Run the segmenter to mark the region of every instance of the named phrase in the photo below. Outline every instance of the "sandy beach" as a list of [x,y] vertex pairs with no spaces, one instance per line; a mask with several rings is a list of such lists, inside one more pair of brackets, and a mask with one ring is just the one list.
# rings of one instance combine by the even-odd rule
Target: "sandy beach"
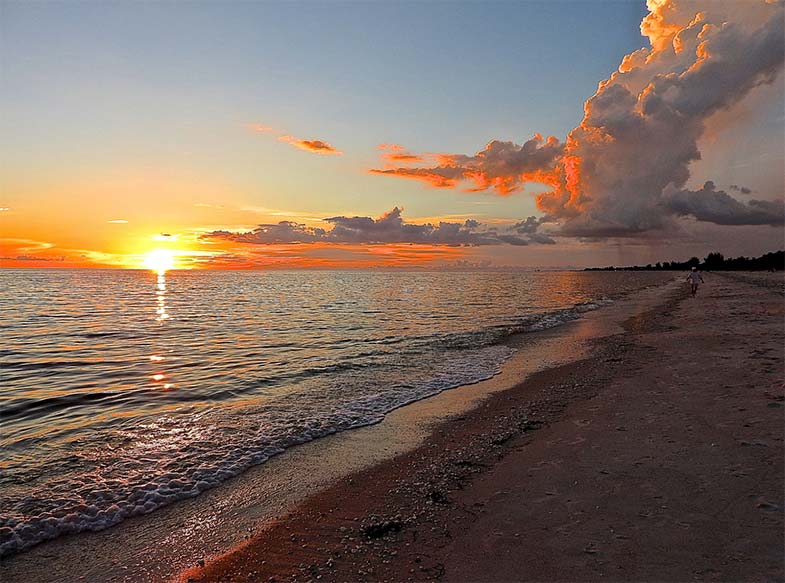
[[641,582],[785,582],[785,100],[785,0],[320,1],[34,2],[10,0],[2,3],[0,97],[3,162],[0,195],[0,583]]
[[643,581],[775,581],[783,577],[782,493],[783,489],[783,303],[780,283],[712,275],[697,299],[690,298],[681,287],[667,289],[667,301],[624,321],[625,332],[598,340],[588,358],[536,373],[515,388],[493,396],[476,409],[439,426],[419,449],[355,474],[305,502],[295,512],[227,554],[181,575],[183,581],[349,580],[560,581],[596,580]]
[[444,393],[394,411],[382,423],[301,445],[201,496],[101,532],[61,538],[4,561],[1,573],[4,581],[242,581],[331,580],[578,581],[780,580],[782,576],[783,406],[783,303],[781,275],[718,276],[710,274],[698,297],[691,299],[679,280],[646,290],[564,326],[518,337],[516,357],[494,379]]

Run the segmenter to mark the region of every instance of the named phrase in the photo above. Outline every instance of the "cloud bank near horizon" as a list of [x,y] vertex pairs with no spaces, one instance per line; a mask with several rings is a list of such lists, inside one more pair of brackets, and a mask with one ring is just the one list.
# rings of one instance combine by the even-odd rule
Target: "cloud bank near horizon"
[[[435,188],[453,188],[467,182],[471,191],[492,190],[504,196],[520,190],[526,182],[538,182],[551,188],[536,197],[539,210],[560,223],[559,235],[587,237],[628,237],[672,227],[679,217],[722,225],[783,225],[785,218],[782,200],[739,200],[708,182],[698,191],[686,189],[691,163],[701,158],[698,144],[712,115],[737,105],[754,87],[772,83],[782,70],[785,59],[785,32],[782,2],[759,2],[648,0],[649,13],[641,23],[641,31],[651,44],[624,57],[617,71],[600,83],[597,92],[585,102],[583,121],[567,135],[565,142],[538,134],[522,144],[493,140],[475,155],[449,154],[416,155],[396,161],[387,149],[383,158],[385,168],[370,169],[371,173],[419,180]],[[740,194],[750,194],[750,189],[730,187]],[[417,156],[430,162],[418,164]]]
[[669,209],[679,216],[691,216],[700,221],[710,222],[721,225],[780,225],[785,224],[785,201],[781,200],[772,201],[751,199],[746,204],[739,201],[722,190],[717,190],[713,182],[707,181],[701,189],[697,191],[666,189],[665,193],[665,200]]
[[337,216],[323,219],[333,227],[329,229],[308,226],[290,221],[282,221],[271,224],[262,224],[250,231],[236,232],[221,230],[208,232],[199,236],[203,240],[218,240],[251,245],[267,245],[301,243],[384,244],[406,243],[445,246],[469,246],[506,245],[525,246],[531,244],[555,244],[554,240],[546,234],[538,232],[539,227],[545,220],[531,216],[507,228],[499,229],[485,226],[475,220],[469,219],[461,223],[443,221],[437,224],[425,223],[421,224],[405,222],[402,216],[403,208],[396,207],[378,218],[355,216]]

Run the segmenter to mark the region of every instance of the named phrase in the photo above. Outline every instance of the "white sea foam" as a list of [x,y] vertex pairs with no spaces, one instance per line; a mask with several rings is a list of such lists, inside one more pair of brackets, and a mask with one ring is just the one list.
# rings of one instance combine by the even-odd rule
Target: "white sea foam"
[[[303,404],[303,392],[298,393],[298,403],[279,402],[273,411],[264,408],[243,410],[239,418],[247,421],[229,420],[225,415],[207,416],[198,419],[182,419],[165,430],[170,435],[179,435],[178,448],[167,451],[166,459],[149,459],[154,464],[139,471],[137,454],[144,453],[153,457],[153,450],[144,442],[124,453],[125,459],[117,459],[110,470],[127,470],[126,478],[118,482],[98,475],[94,485],[87,488],[89,502],[76,492],[61,491],[56,493],[61,503],[50,510],[23,518],[6,518],[0,530],[0,554],[8,554],[62,534],[101,530],[114,525],[128,517],[148,513],[177,500],[195,496],[295,445],[337,432],[379,422],[390,410],[455,387],[478,382],[496,375],[514,350],[501,344],[446,356],[437,376],[416,379],[413,384],[378,386],[344,403],[334,402],[324,409],[320,406],[323,399],[314,399]],[[146,431],[158,429],[157,440],[164,424],[153,423],[127,433],[140,440]],[[216,439],[186,439],[189,424],[192,437],[204,430]],[[33,498],[17,502],[18,510],[38,501]],[[326,392],[340,392],[341,385],[321,387]],[[155,476],[162,463],[168,471]]]

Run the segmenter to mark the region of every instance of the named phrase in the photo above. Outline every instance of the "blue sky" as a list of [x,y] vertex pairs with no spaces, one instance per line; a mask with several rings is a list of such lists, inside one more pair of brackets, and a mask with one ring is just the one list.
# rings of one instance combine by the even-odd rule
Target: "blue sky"
[[[502,197],[456,189],[432,189],[418,182],[368,174],[380,164],[379,143],[401,144],[413,152],[474,154],[494,138],[522,143],[538,132],[563,139],[583,118],[583,104],[629,53],[649,43],[638,28],[647,11],[644,1],[583,1],[503,2],[77,2],[3,3],[0,21],[0,109],[0,154],[5,161],[0,206],[14,209],[14,237],[35,240],[68,217],[69,236],[52,244],[91,248],[79,233],[91,232],[102,245],[121,249],[115,232],[106,231],[105,221],[118,217],[129,220],[128,237],[142,238],[150,231],[172,231],[213,227],[238,228],[288,217],[306,221],[336,214],[378,215],[398,204],[413,219],[474,217],[492,221],[519,219],[537,213],[534,198],[524,195]],[[275,139],[284,133],[297,139],[324,140],[342,152],[343,156],[316,156]],[[194,202],[224,209],[211,215],[193,208]],[[771,110],[755,131],[770,133]],[[273,128],[268,134],[248,131],[253,122]],[[89,204],[91,213],[69,216]],[[543,188],[531,183],[524,190],[534,193]],[[761,154],[752,138],[751,156]]]
[[[164,164],[185,170],[211,164],[223,179],[260,205],[277,207],[294,196],[304,199],[300,210],[313,206],[312,189],[331,200],[324,211],[376,212],[392,204],[406,204],[415,214],[444,214],[451,195],[435,194],[429,202],[411,196],[412,186],[363,175],[355,166],[373,166],[379,142],[401,143],[417,151],[475,152],[491,137],[521,141],[540,131],[562,137],[581,120],[582,103],[625,54],[643,44],[637,25],[645,11],[641,2],[628,2],[348,3],[72,3],[4,4],[2,52],[4,59],[2,102],[8,157],[32,172],[53,166],[67,174],[123,164]],[[296,172],[303,155],[242,131],[244,124],[258,121],[296,136],[325,138],[348,155],[338,163],[320,164],[315,173]]]

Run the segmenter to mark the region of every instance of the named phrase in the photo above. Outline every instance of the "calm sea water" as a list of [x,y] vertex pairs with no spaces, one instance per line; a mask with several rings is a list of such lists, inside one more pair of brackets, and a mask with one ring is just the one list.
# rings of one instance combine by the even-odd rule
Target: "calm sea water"
[[629,292],[668,280],[671,275],[654,273],[573,273],[172,272],[162,275],[141,271],[74,270],[1,270],[0,285],[0,554],[12,553],[61,534],[106,528],[129,516],[145,513],[182,498],[195,496],[292,445],[340,431],[376,422],[392,409],[450,388],[493,377],[513,351],[505,342],[511,334],[558,325]]

